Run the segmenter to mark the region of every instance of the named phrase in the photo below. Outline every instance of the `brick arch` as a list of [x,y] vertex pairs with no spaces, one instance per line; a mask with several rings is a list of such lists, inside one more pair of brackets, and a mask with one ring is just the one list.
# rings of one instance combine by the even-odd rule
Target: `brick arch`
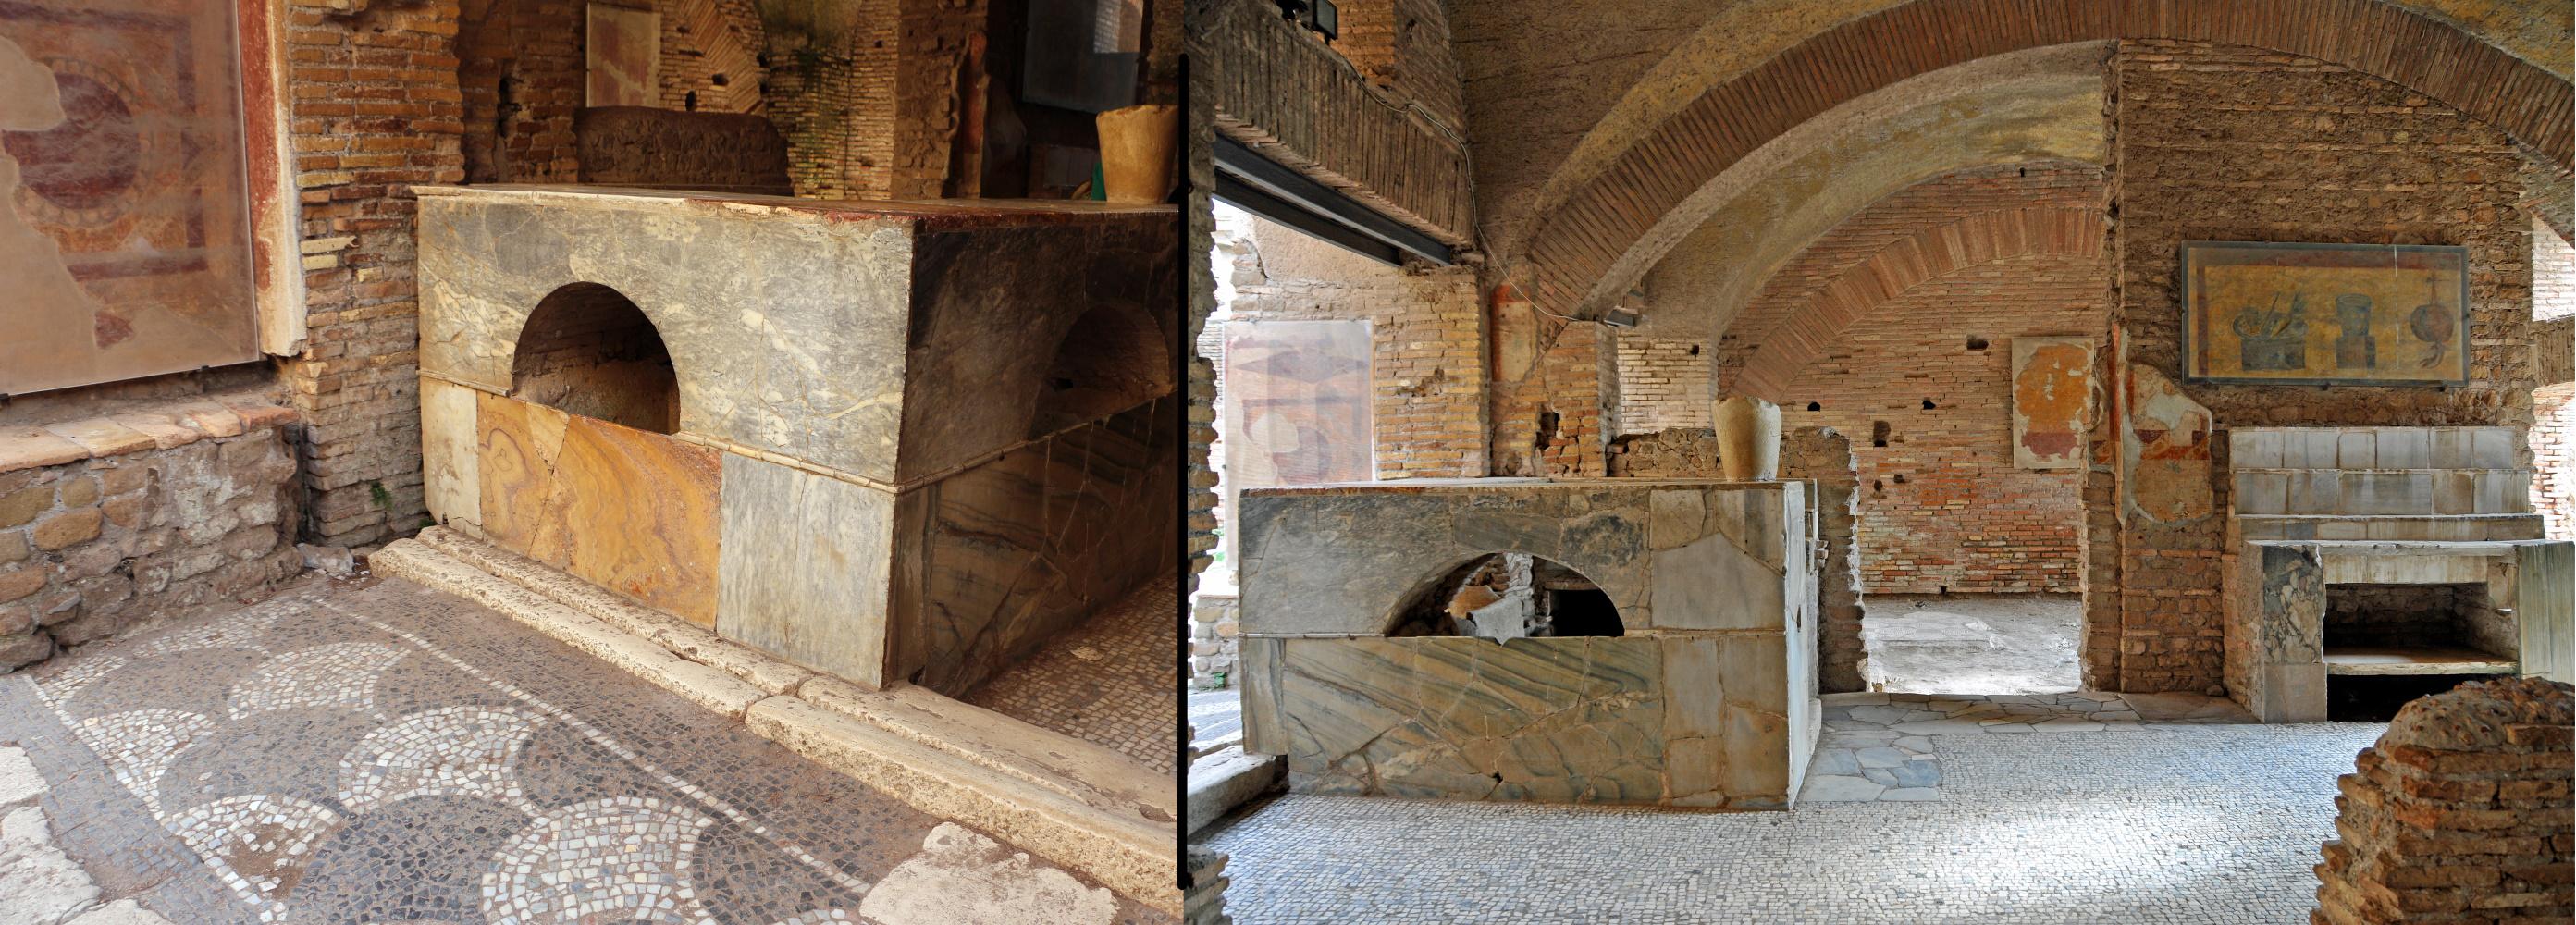
[[1845,270],[1822,288],[1753,352],[1736,381],[1734,391],[1777,401],[1800,370],[1834,343],[1846,329],[1868,317],[1880,305],[1898,297],[1920,283],[1988,262],[2029,255],[2101,256],[2104,234],[2103,213],[2095,208],[2035,207],[1978,213],[1895,240]]
[[2569,82],[2439,20],[2374,0],[1913,0],[1899,7],[1843,22],[1710,89],[1655,127],[1550,215],[1520,256],[1532,298],[1546,311],[1577,315],[1602,291],[1623,290],[1629,280],[1607,280],[1615,265],[1652,264],[1629,253],[1695,191],[1774,137],[1851,99],[1917,75],[2007,52],[2077,42],[2155,37],[2253,46],[2316,58],[2406,86],[2496,127],[2561,166],[2576,160],[2576,99]]

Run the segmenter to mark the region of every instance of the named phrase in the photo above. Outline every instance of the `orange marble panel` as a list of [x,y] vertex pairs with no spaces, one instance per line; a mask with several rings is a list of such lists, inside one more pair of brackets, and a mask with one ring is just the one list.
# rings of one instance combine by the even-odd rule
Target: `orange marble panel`
[[701,625],[713,625],[717,587],[721,451],[510,398],[478,393],[483,533],[497,544]]
[[570,573],[702,625],[714,625],[719,555],[721,451],[577,415],[565,431],[548,522],[560,535],[546,537],[565,548]]
[[540,543],[561,537],[560,527],[548,525],[558,459],[570,416],[559,410],[477,391],[478,464],[480,469],[482,532],[495,543],[561,568],[567,563],[561,548],[547,550]]

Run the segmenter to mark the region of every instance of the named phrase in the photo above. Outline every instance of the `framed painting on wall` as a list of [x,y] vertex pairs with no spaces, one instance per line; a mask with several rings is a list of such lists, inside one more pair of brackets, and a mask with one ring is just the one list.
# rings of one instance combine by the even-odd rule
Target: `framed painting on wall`
[[0,0],[0,394],[30,393],[246,362],[259,358],[234,5],[185,0]]
[[2093,408],[2093,365],[2097,341],[2090,337],[2016,337],[2011,344],[2012,435],[2015,467],[2028,470],[2080,469],[2087,464],[2085,441]]
[[2466,247],[2421,245],[2367,245],[2193,241],[2182,244],[2185,377],[2191,381],[2315,385],[2462,385],[2468,380]]

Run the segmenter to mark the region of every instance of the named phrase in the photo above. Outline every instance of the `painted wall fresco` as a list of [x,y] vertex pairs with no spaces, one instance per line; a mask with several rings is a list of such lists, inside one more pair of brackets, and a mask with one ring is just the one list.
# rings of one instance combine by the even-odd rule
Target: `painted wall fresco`
[[1264,321],[1228,323],[1225,333],[1226,383],[1225,409],[1228,476],[1234,488],[1312,485],[1373,479],[1373,438],[1370,325],[1363,321]]
[[593,3],[587,9],[586,53],[587,57],[586,105],[592,107],[617,106],[653,106],[659,104],[658,67],[660,56],[660,17],[657,12]]
[[2013,451],[2017,468],[2037,470],[2076,469],[2086,465],[2085,437],[2092,406],[2094,340],[2080,337],[2021,337],[2011,342]]
[[2186,291],[2186,376],[2194,380],[2300,383],[2465,383],[2468,378],[2465,247],[2186,242],[2183,246],[2183,271]]
[[0,393],[25,393],[247,361],[257,357],[236,50],[231,5],[184,0],[0,0],[0,279],[9,287],[0,315]]

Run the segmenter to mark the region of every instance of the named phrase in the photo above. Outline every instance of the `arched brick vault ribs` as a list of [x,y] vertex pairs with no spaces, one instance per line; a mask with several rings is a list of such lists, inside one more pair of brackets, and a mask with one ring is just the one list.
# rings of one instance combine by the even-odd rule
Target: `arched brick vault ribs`
[[2104,64],[2108,43],[2083,43],[2002,54],[1916,76],[1849,101],[1772,139],[1697,190],[1674,211],[1700,217],[1695,226],[1661,225],[1657,232],[1679,235],[1679,244],[1631,248],[1631,254],[1661,253],[1642,281],[1649,307],[1643,322],[1656,335],[1714,340],[1725,332],[1777,272],[1832,228],[1902,190],[1956,171],[1994,165],[2099,164],[2104,160]]
[[1632,255],[1641,242],[1677,240],[1658,226],[1694,227],[1706,217],[1676,210],[1695,191],[1772,138],[1847,101],[1906,78],[1993,55],[2037,47],[2128,38],[2169,38],[2261,47],[2325,60],[2404,85],[2495,126],[2556,165],[2576,162],[2576,100],[2561,66],[2538,67],[2433,16],[2376,0],[1915,0],[1842,23],[1707,89],[1653,128],[1540,220],[1523,255],[1501,254],[1503,265],[1524,264],[1531,298],[1545,311],[1582,315],[1626,291],[1659,254]]
[[1839,275],[1758,346],[1735,385],[1737,392],[1775,400],[1811,359],[1831,347],[1846,328],[1868,317],[1877,307],[1925,281],[1995,260],[2038,254],[2100,257],[2104,232],[2101,210],[2044,207],[1983,212],[1894,241]]

